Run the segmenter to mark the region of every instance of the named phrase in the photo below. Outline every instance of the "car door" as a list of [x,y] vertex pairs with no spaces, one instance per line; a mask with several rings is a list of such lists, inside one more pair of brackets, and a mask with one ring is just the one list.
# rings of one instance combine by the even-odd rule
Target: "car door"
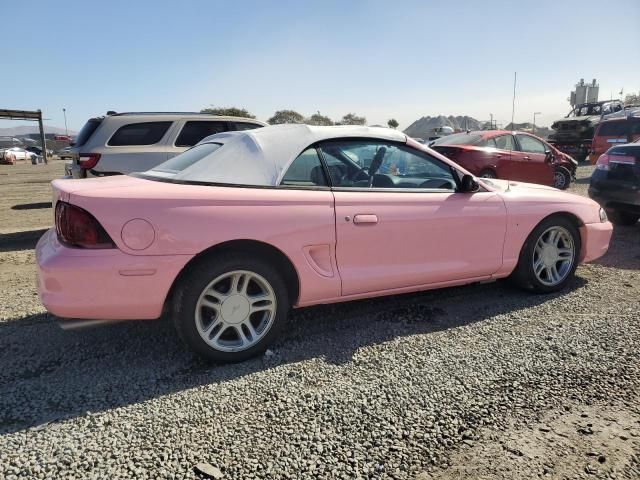
[[171,158],[183,152],[189,148],[195,145],[203,139],[214,134],[223,132],[228,130],[227,122],[218,120],[181,120],[178,124],[176,131],[170,138],[174,139],[167,147],[167,159]]
[[503,134],[487,139],[487,144],[492,166],[495,166],[495,171],[498,178],[505,179],[509,179],[513,168],[512,153],[515,148],[515,142],[511,134]]
[[554,173],[552,164],[546,159],[546,152],[548,148],[542,141],[530,135],[520,133],[515,135],[518,150],[512,153],[513,170],[510,179],[525,182],[554,186]]
[[[336,260],[342,283],[342,295],[351,295],[433,284],[475,278],[486,278],[501,267],[506,220],[504,201],[494,192],[457,193],[452,171],[448,164],[421,151],[402,144],[369,140],[341,140],[321,143],[320,148],[330,176],[335,202],[336,224]],[[376,152],[371,162],[366,161],[372,150]]]

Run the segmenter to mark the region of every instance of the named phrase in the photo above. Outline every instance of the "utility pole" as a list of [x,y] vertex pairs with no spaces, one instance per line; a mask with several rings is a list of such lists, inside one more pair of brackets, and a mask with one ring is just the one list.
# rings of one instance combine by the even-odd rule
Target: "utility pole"
[[63,112],[65,125],[65,135],[68,137],[67,121],[66,116],[66,108],[62,108]]
[[533,121],[532,132],[535,136],[535,129],[536,115],[540,115],[542,113],[540,112],[534,112],[533,115]]
[[511,130],[515,129],[514,128],[514,120],[515,104],[516,90],[517,72],[514,72],[513,96],[512,107],[512,113]]
[[48,164],[48,161],[46,145],[46,140],[44,130],[42,117],[42,113],[39,108],[37,111],[37,119],[38,121],[40,138],[42,146],[42,154],[45,164]]
[[493,115],[494,114],[490,113],[490,128],[492,131],[493,127]]

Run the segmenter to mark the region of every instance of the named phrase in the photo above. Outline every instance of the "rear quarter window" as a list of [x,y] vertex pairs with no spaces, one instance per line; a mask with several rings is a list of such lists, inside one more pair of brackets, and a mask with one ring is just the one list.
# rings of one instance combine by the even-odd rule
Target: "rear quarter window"
[[241,131],[254,129],[263,127],[262,126],[262,125],[244,122],[233,122],[230,126],[232,130]]
[[201,140],[208,136],[223,132],[227,130],[226,126],[226,122],[220,121],[187,121],[182,130],[176,139],[175,146],[180,147],[189,147],[197,144]]
[[128,124],[119,128],[110,139],[108,143],[109,146],[129,146],[152,145],[158,143],[163,137],[172,124],[171,120],[161,122],[148,122]]
[[74,146],[81,146],[85,144],[95,131],[102,122],[104,120],[101,118],[92,118],[87,121],[78,134],[74,142]]

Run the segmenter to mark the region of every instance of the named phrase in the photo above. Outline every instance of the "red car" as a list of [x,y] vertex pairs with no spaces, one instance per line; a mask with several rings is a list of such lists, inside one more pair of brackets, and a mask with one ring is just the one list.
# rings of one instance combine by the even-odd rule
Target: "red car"
[[475,175],[484,178],[499,178],[547,185],[566,190],[575,174],[577,162],[568,155],[561,152],[556,148],[538,137],[527,133],[496,130],[489,131],[476,131],[454,134],[436,140],[430,147],[454,161]]

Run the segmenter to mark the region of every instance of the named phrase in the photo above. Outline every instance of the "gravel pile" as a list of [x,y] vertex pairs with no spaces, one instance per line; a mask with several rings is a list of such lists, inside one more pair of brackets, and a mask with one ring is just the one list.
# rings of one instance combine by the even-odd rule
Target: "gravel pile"
[[[137,322],[78,332],[63,332],[53,325],[38,302],[23,266],[16,267],[22,279],[4,288],[0,324],[0,478],[388,478],[407,479],[452,476],[455,454],[501,438],[516,429],[525,430],[560,415],[579,415],[587,406],[595,417],[600,408],[615,408],[625,422],[598,455],[612,456],[608,449],[623,441],[635,454],[621,455],[618,463],[598,465],[595,459],[565,456],[556,462],[570,462],[571,478],[637,478],[640,447],[640,365],[637,345],[640,334],[640,225],[616,229],[612,253],[596,264],[579,267],[576,279],[563,294],[544,296],[526,294],[501,282],[294,311],[284,337],[263,357],[236,365],[212,366],[202,363],[181,346],[169,323]],[[33,260],[30,251],[0,251],[0,268]],[[602,426],[584,421],[571,430],[587,439]],[[528,458],[526,450],[508,447],[502,454]],[[559,464],[543,466],[539,473],[553,478]],[[494,470],[495,478],[514,478],[507,472]],[[484,461],[473,455],[466,462]]]

